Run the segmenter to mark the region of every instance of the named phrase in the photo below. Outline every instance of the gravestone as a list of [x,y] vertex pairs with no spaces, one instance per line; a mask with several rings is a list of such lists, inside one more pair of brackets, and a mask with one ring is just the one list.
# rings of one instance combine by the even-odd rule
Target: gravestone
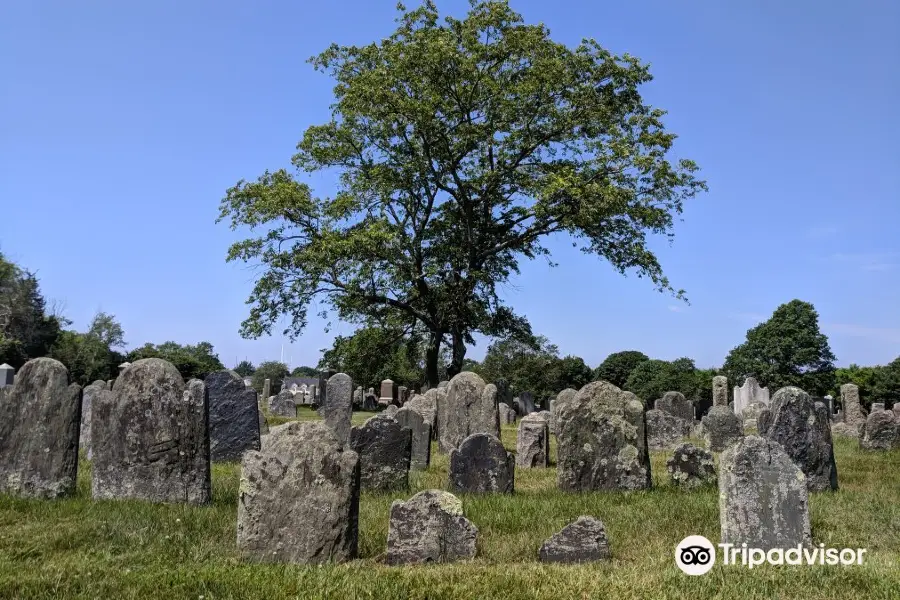
[[743,425],[740,417],[729,409],[721,406],[713,406],[702,419],[705,441],[708,449],[714,452],[721,452],[730,445],[744,437]]
[[362,489],[374,491],[388,491],[408,488],[408,475],[411,457],[411,430],[403,427],[392,417],[382,414],[369,418],[362,426],[352,427],[350,435],[350,446],[360,457],[360,481]]
[[812,545],[808,506],[806,476],[777,442],[755,436],[748,436],[724,451],[720,459],[719,485],[720,541],[740,547],[746,542],[747,547],[767,551],[774,548],[790,548],[799,545],[808,547]]
[[765,437],[770,427],[774,416],[771,410],[765,409],[760,412],[757,418],[757,434],[762,437]]
[[877,412],[885,410],[885,404],[883,403],[878,403],[872,402],[871,407],[870,413],[875,412]]
[[882,410],[871,412],[868,416],[862,435],[860,436],[859,447],[864,450],[875,451],[888,451],[895,448],[900,448],[900,424],[893,411]]
[[770,396],[768,388],[760,386],[754,377],[747,377],[742,387],[734,387],[734,411],[738,416],[742,415],[744,409],[753,402],[759,402],[767,406],[770,404]]
[[202,381],[191,380],[185,384],[177,369],[170,362],[157,358],[137,360],[120,374],[111,392],[101,392],[94,397],[92,427],[93,468],[92,473],[92,494],[94,499],[134,499],[155,502],[204,504],[210,501],[210,451],[207,392]]
[[858,435],[866,423],[866,416],[861,406],[858,386],[854,384],[843,384],[840,389],[844,416],[844,423],[851,428],[855,427]]
[[379,404],[384,405],[393,404],[396,398],[397,389],[393,381],[389,379],[386,379],[381,382],[380,391]]
[[405,405],[409,398],[408,394],[409,390],[407,386],[398,386],[398,402],[401,407]]
[[750,434],[758,431],[758,419],[761,412],[770,408],[759,402],[752,402],[747,406],[745,407],[741,415],[742,424],[745,434]]
[[893,404],[892,409],[896,417],[900,420],[900,401],[898,401]]
[[78,384],[69,384],[69,372],[63,364],[52,358],[37,358],[28,361],[21,368],[12,386],[0,387],[0,493],[26,498],[53,499],[74,494],[76,487],[82,389]]
[[398,407],[392,404],[387,406],[383,412],[384,415],[393,417],[398,411]]
[[457,447],[469,436],[476,433],[486,433],[499,437],[499,417],[496,396],[496,387],[492,384],[485,384],[481,377],[471,372],[461,372],[452,378],[446,396],[445,426],[439,422],[439,445],[442,451],[446,453]]
[[246,387],[238,374],[232,371],[224,370],[209,374],[204,381],[208,396],[209,412],[210,457],[212,461],[239,461],[246,450],[260,450],[260,432],[258,400],[255,390]]
[[79,441],[79,448],[85,452],[86,457],[90,460],[92,456],[91,443],[91,432],[92,410],[93,399],[95,395],[101,391],[109,391],[108,383],[102,380],[97,380],[84,388],[82,397],[81,408],[81,419]]
[[373,411],[377,409],[378,403],[378,399],[374,392],[374,388],[369,388],[364,396],[363,405],[363,409],[367,411]]
[[357,386],[354,391],[353,396],[353,407],[359,409],[363,409],[363,396],[364,398],[363,389],[361,386]]
[[475,433],[466,438],[458,447],[450,451],[449,486],[451,491],[463,493],[514,493],[514,456],[507,452],[498,438],[489,433]]
[[806,477],[807,486],[810,492],[838,489],[838,476],[833,450],[829,417],[825,405],[821,403],[814,403],[806,392],[796,387],[786,387],[778,390],[773,397],[770,409],[771,415],[771,422],[765,426],[765,437],[780,444],[786,453],[803,472]]
[[124,362],[118,366],[118,370],[120,375],[124,372],[124,370],[128,368],[132,363],[125,361],[127,362]]
[[727,392],[728,381],[727,377],[721,375],[713,377],[713,406],[728,406],[728,390]]
[[566,402],[571,400],[577,394],[577,390],[570,388],[566,388],[558,394],[556,398],[552,401],[550,406],[551,420],[551,432],[555,437],[557,434],[557,405],[561,402]]
[[651,476],[649,454],[647,449],[643,405],[633,393],[623,391],[608,382],[596,381],[583,386],[572,398],[559,396],[555,404],[557,432],[557,477],[559,489],[570,491],[611,490],[635,490],[651,488]]
[[694,406],[693,402],[686,399],[684,395],[676,391],[665,392],[663,397],[655,401],[654,408],[686,421],[688,423],[692,423],[694,419]]
[[505,403],[498,403],[498,414],[501,425],[508,425],[515,424],[516,420],[516,414],[514,410],[509,406]]
[[408,402],[406,406],[415,411],[422,417],[424,422],[428,424],[431,430],[431,435],[432,439],[436,439],[437,413],[437,390],[428,390],[422,395],[416,395]]
[[407,405],[397,410],[394,417],[401,426],[411,429],[411,449],[410,468],[417,470],[426,470],[430,463],[431,439],[431,425],[425,421],[420,413]]
[[523,392],[519,397],[519,402],[520,416],[525,416],[537,411],[532,392]]
[[528,468],[544,468],[549,467],[550,450],[549,443],[550,432],[547,420],[538,416],[541,413],[534,413],[522,418],[518,426],[515,463],[517,467]]
[[717,479],[713,455],[708,451],[688,443],[683,443],[676,447],[671,457],[667,459],[666,466],[673,486],[691,489],[715,483]]
[[274,427],[265,437],[260,451],[247,451],[242,460],[238,503],[237,534],[238,548],[245,557],[262,562],[313,564],[348,561],[357,557],[360,484],[360,460],[357,454],[345,446],[332,429],[323,422],[301,421]]
[[269,427],[264,414],[262,410],[258,409],[257,411],[258,415],[258,419],[260,436],[265,435],[269,433]]
[[293,394],[288,390],[281,390],[278,394],[269,397],[268,401],[269,411],[270,414],[276,416],[294,418],[297,416],[296,410],[296,405],[294,401]]
[[271,394],[271,381],[267,377],[264,381],[262,393],[262,397],[261,401],[267,403]]
[[8,364],[4,363],[5,364],[0,365],[0,388],[8,387],[14,385],[15,373],[15,369]]
[[539,551],[539,561],[547,563],[579,563],[590,562],[612,558],[605,529],[602,522],[590,516],[581,516],[552,536],[543,543]]
[[449,386],[449,381],[440,381],[437,387],[440,388],[448,388]]
[[349,375],[342,373],[336,373],[329,378],[326,385],[325,402],[319,403],[317,411],[326,423],[334,429],[339,439],[345,442],[349,440],[351,423],[353,383]]
[[650,450],[671,450],[680,444],[683,438],[691,434],[691,426],[689,422],[665,411],[657,409],[646,411],[647,445]]
[[477,527],[463,516],[462,504],[456,496],[443,490],[425,490],[405,502],[396,499],[391,506],[385,563],[389,565],[450,563],[458,560],[473,558],[476,552]]

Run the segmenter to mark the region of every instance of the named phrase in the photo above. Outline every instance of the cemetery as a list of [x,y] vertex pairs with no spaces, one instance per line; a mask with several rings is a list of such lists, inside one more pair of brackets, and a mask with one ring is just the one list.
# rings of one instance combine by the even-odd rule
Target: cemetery
[[[766,209],[685,213],[706,227],[681,237],[685,204],[711,191],[691,156],[705,147],[711,182],[778,170],[778,149],[805,140],[800,155],[815,150],[811,135],[771,140],[747,153],[756,164],[733,156],[734,140],[686,144],[667,128],[728,130],[707,104],[699,120],[687,115],[706,100],[700,76],[679,92],[665,72],[681,72],[683,59],[662,60],[660,70],[611,34],[645,41],[667,32],[613,18],[601,30],[615,41],[616,53],[587,36],[598,25],[577,20],[562,37],[533,14],[565,18],[567,9],[532,3],[522,15],[506,0],[472,0],[449,10],[431,0],[397,6],[388,29],[366,21],[382,9],[341,7],[339,41],[320,45],[321,25],[310,16],[299,35],[281,8],[174,19],[208,56],[181,48],[165,59],[159,47],[126,68],[143,82],[147,73],[202,64],[172,84],[205,90],[177,102],[202,105],[202,118],[247,119],[254,134],[211,136],[217,170],[180,145],[191,126],[171,115],[127,135],[142,143],[167,127],[176,132],[165,140],[181,182],[149,166],[142,177],[161,175],[163,192],[128,174],[128,190],[90,168],[88,190],[107,200],[101,208],[72,203],[93,220],[70,226],[78,242],[48,233],[33,241],[39,216],[45,226],[68,225],[71,214],[33,209],[27,193],[57,183],[54,176],[9,195],[25,194],[0,217],[0,599],[900,599],[900,332],[888,261],[900,252],[862,252],[863,236],[834,236],[826,266],[812,276],[814,261],[800,252],[813,247],[820,233],[777,229],[794,222],[787,191]],[[282,148],[285,140],[265,139],[263,117],[283,94],[270,91],[295,64],[269,64],[253,52],[290,47],[291,56],[310,38],[318,49],[308,69],[326,77],[329,94],[304,83],[286,103],[299,102],[304,130],[290,155],[292,169],[273,167],[262,146]],[[742,254],[734,222],[753,220],[753,255]],[[687,236],[695,246],[662,268],[672,254],[658,242]],[[655,47],[654,60],[701,36],[696,29]],[[671,117],[655,104],[660,94],[687,94]],[[534,258],[577,266],[552,277],[533,265]],[[136,44],[147,43],[110,14],[110,28]],[[224,149],[253,139],[251,154],[234,159]],[[826,276],[836,264],[856,264],[856,275]],[[743,51],[743,42],[715,41],[715,52]],[[835,316],[853,312],[874,325],[851,325]],[[699,288],[696,310],[676,285]],[[228,87],[203,86],[204,77],[228,77]],[[102,55],[115,62],[128,49],[103,47]],[[216,58],[227,44],[242,43],[236,56]],[[98,150],[79,137],[83,154]]]

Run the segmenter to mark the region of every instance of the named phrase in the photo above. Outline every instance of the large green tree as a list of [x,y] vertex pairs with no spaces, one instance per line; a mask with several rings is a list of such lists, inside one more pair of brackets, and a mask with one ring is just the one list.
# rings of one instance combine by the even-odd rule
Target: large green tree
[[241,361],[237,364],[233,370],[242,377],[248,377],[252,376],[256,369],[256,368],[251,361],[245,359]]
[[886,408],[890,408],[900,402],[900,356],[886,366],[878,367],[873,378],[871,392],[868,399],[872,402],[881,402],[885,404]]
[[648,356],[641,352],[634,350],[627,350],[610,354],[595,370],[593,374],[595,380],[602,380],[613,384],[623,389],[629,377],[636,367],[646,361],[650,360]]
[[147,358],[162,358],[172,363],[178,370],[185,380],[192,378],[204,379],[210,373],[226,369],[214,351],[213,345],[208,342],[202,342],[192,345],[181,345],[171,340],[158,345],[148,343],[128,353],[127,359],[132,362],[136,360]]
[[812,304],[795,299],[778,307],[769,320],[756,326],[748,331],[746,341],[732,350],[726,358],[723,371],[735,385],[741,385],[745,378],[751,376],[756,378],[762,386],[768,386],[772,393],[784,386],[796,386],[813,395],[824,395],[833,389],[835,380],[834,356],[830,348],[827,337],[819,331],[818,314]]
[[690,399],[697,399],[699,393],[698,384],[700,380],[692,358],[680,358],[673,361],[668,361],[653,359],[641,362],[631,373],[624,386],[627,391],[631,391],[641,399],[648,408],[653,408],[654,402],[670,390],[680,392]]
[[324,351],[319,366],[322,370],[327,368],[349,374],[355,384],[365,387],[377,387],[385,379],[390,379],[397,384],[413,388],[419,387],[424,383],[422,334],[402,327],[373,325],[360,328],[349,336],[337,336],[331,348]]
[[347,321],[364,322],[390,315],[427,329],[426,373],[429,384],[437,384],[442,343],[451,347],[448,376],[460,371],[474,332],[498,337],[526,329],[526,322],[501,301],[496,290],[517,272],[520,259],[550,255],[545,243],[550,235],[566,235],[584,251],[605,259],[615,270],[649,278],[657,289],[684,296],[671,286],[647,241],[648,234],[672,235],[673,217],[681,212],[683,203],[705,187],[692,160],[669,160],[675,136],[663,128],[664,111],[646,104],[638,89],[651,79],[648,67],[632,55],[615,56],[591,38],[572,48],[552,40],[546,26],[526,24],[503,0],[474,1],[465,19],[441,18],[432,0],[411,11],[399,5],[398,29],[383,40],[363,46],[332,46],[310,61],[336,80],[331,120],[306,129],[292,162],[300,172],[340,172],[335,196],[321,199],[287,170],[267,171],[254,182],[240,181],[222,199],[219,220],[228,220],[233,228],[263,228],[264,234],[233,244],[227,258],[258,263],[264,268],[250,297],[251,311],[240,332],[249,338],[268,334],[285,314],[292,319],[285,333],[296,337],[307,324],[307,309],[314,300]]
[[290,373],[288,367],[283,363],[276,361],[265,361],[258,366],[252,376],[252,386],[260,395],[263,391],[264,383],[266,379],[270,379],[270,391],[273,395],[278,393],[281,389],[284,378],[289,376]]
[[116,377],[119,365],[125,359],[119,351],[125,344],[123,329],[113,315],[99,311],[94,317],[87,332],[81,333],[71,330],[63,331],[48,354],[66,365],[72,380],[84,386],[96,380],[108,380]]

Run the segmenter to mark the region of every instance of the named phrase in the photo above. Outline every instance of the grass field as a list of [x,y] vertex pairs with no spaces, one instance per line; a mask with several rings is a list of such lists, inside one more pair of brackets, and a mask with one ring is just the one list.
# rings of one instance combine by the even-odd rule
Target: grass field
[[[472,562],[418,567],[389,567],[382,565],[391,501],[424,489],[446,487],[448,457],[435,453],[429,471],[410,475],[410,493],[361,496],[359,559],[349,564],[311,567],[243,563],[236,549],[236,508],[239,466],[233,463],[213,466],[213,504],[201,507],[90,500],[90,462],[81,462],[77,497],[47,503],[0,497],[0,598],[204,599],[253,598],[272,600],[287,598],[491,598],[567,598],[692,598],[836,598],[900,598],[900,452],[862,454],[854,441],[839,439],[835,448],[841,491],[814,495],[810,505],[814,541],[830,547],[868,548],[864,566],[795,566],[747,568],[716,565],[706,576],[688,577],[674,567],[674,546],[689,534],[701,534],[716,542],[719,534],[716,488],[683,493],[667,484],[664,453],[653,453],[654,489],[645,492],[566,494],[555,490],[555,469],[517,471],[515,496],[462,496],[466,515],[479,527],[478,556]],[[544,566],[536,561],[541,542],[581,514],[595,515],[605,523],[613,555],[612,561],[579,566]],[[503,428],[503,444],[514,450],[515,428]],[[305,409],[299,418],[316,418]],[[354,414],[355,424],[369,415]]]

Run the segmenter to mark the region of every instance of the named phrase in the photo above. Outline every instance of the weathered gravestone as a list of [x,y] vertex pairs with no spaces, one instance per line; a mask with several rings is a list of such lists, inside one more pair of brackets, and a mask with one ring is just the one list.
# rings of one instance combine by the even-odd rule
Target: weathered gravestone
[[452,449],[450,454],[449,487],[452,491],[464,493],[514,493],[514,456],[506,451],[499,439],[492,434],[476,433],[466,438],[458,448]]
[[449,387],[449,381],[440,381],[437,387],[440,388],[445,388]]
[[452,378],[446,396],[446,410],[442,413],[439,405],[439,419],[442,414],[447,419],[445,423],[439,422],[439,448],[446,453],[457,447],[469,436],[476,433],[486,433],[496,436],[500,435],[498,411],[496,397],[496,387],[492,384],[486,385],[481,377],[471,372],[461,372]]
[[681,419],[690,424],[694,419],[694,403],[686,399],[684,395],[676,391],[665,392],[663,397],[656,400],[654,404],[654,408]]
[[544,468],[549,467],[549,457],[550,453],[549,440],[550,434],[547,420],[537,412],[522,418],[518,425],[515,463],[517,467],[528,468]]
[[539,551],[539,561],[549,563],[581,563],[609,559],[611,555],[605,528],[601,521],[589,516],[581,516],[552,536],[543,543]]
[[630,490],[645,489],[651,486],[650,462],[646,442],[643,405],[633,393],[623,391],[608,382],[596,381],[585,386],[570,398],[558,397],[555,405],[557,416],[557,476],[559,488],[566,491],[609,490]]
[[393,404],[396,398],[397,389],[395,384],[391,379],[386,379],[381,382],[380,391],[379,404],[384,405]]
[[557,434],[557,407],[560,402],[567,402],[574,398],[577,393],[577,390],[570,388],[566,388],[560,392],[550,405],[551,421],[551,433],[556,436]]
[[262,393],[262,397],[261,401],[267,404],[271,395],[271,382],[268,378],[264,380]]
[[771,410],[767,408],[760,412],[757,418],[757,434],[762,437],[765,437],[770,427],[774,416]]
[[772,415],[770,423],[764,426],[766,430],[765,437],[780,444],[784,450],[805,475],[809,491],[838,490],[838,478],[832,443],[829,414],[824,404],[814,402],[806,392],[796,387],[786,387],[778,390],[772,399],[770,410]]
[[69,372],[61,362],[50,358],[36,358],[25,363],[17,374],[14,385],[0,388],[0,493],[27,498],[52,499],[74,494],[76,484],[82,391],[79,385],[69,383]]
[[411,456],[411,430],[403,427],[392,417],[382,414],[370,418],[361,426],[351,427],[350,446],[360,456],[361,470],[361,486],[363,490],[388,491],[407,488]]
[[728,384],[728,380],[726,376],[720,376],[722,375],[713,377],[713,406],[728,406],[728,392],[727,388]]
[[377,409],[378,403],[378,399],[374,392],[374,388],[369,388],[366,393],[364,397],[363,403],[363,409],[367,411],[373,411]]
[[262,410],[258,408],[258,417],[260,436],[268,434],[270,430],[264,414]]
[[721,533],[721,542],[741,547],[745,542],[749,548],[757,548],[766,551],[776,548],[790,548],[798,545],[811,546],[811,539],[806,478],[779,443],[756,436],[748,436],[725,450],[720,459],[719,486],[719,506]]
[[361,386],[357,386],[353,393],[353,405],[355,408],[362,409],[363,407],[363,397],[364,399],[363,389]]
[[477,527],[463,516],[462,502],[455,496],[443,490],[427,490],[417,494],[405,502],[396,499],[391,506],[386,556],[387,565],[448,563],[463,559],[474,558],[476,551]]
[[407,405],[397,410],[394,417],[401,426],[412,430],[410,468],[418,470],[426,470],[430,463],[431,437],[431,425],[423,420],[422,415]]
[[752,402],[745,407],[741,415],[743,429],[745,434],[750,434],[758,431],[758,423],[759,415],[765,410],[769,410],[769,407],[759,402]]
[[401,407],[405,405],[409,398],[409,388],[405,386],[398,386],[397,399],[398,403]]
[[520,416],[525,416],[537,411],[537,408],[535,404],[533,394],[530,392],[523,392],[519,397],[519,404]]
[[437,390],[428,390],[422,395],[416,395],[405,405],[412,410],[416,411],[422,418],[424,422],[430,426],[432,439],[436,439],[437,415],[437,398],[438,394]]
[[843,412],[843,422],[836,424],[831,428],[834,434],[858,438],[861,434],[866,423],[866,416],[861,406],[858,387],[854,384],[843,384],[840,389]]
[[745,408],[755,401],[763,404],[769,407],[770,401],[770,395],[767,387],[761,387],[758,382],[754,377],[747,377],[741,387],[735,387],[733,391],[734,397],[734,412],[740,416]]
[[896,448],[900,448],[900,440],[898,436],[900,432],[900,425],[893,411],[881,410],[871,412],[868,416],[863,432],[860,438],[859,445],[861,449],[873,451],[886,451]]
[[885,410],[885,406],[884,402],[880,403],[873,402],[870,409],[870,413],[875,412],[877,412]]
[[92,475],[92,491],[94,499],[134,499],[159,502],[203,504],[210,500],[210,453],[208,428],[208,403],[206,390],[202,381],[190,380],[186,385],[176,368],[167,361],[155,358],[137,360],[120,374],[111,392],[101,392],[94,397],[92,427],[93,466]]
[[500,402],[502,403],[498,403],[498,415],[501,425],[508,425],[515,424],[516,420],[516,413],[510,406],[505,403]]
[[391,404],[387,406],[383,412],[384,415],[392,417],[397,413],[399,409],[396,405]]
[[224,370],[209,374],[204,381],[208,396],[209,412],[210,457],[212,461],[239,461],[246,450],[260,450],[260,430],[258,400],[255,390],[246,387],[240,376],[232,371]]
[[688,443],[684,443],[676,447],[672,456],[667,460],[666,465],[672,484],[681,488],[691,489],[715,483],[717,479],[713,455],[708,451]]
[[91,439],[92,406],[94,396],[101,391],[107,391],[109,388],[107,382],[102,380],[97,380],[84,388],[83,391],[81,407],[81,420],[79,440],[79,448],[84,451],[88,459],[92,458]]
[[718,406],[713,406],[702,419],[705,441],[709,450],[716,452],[721,452],[730,445],[744,437],[743,425],[740,417],[726,407]]
[[326,385],[326,393],[324,402],[319,403],[317,411],[327,425],[334,429],[339,439],[345,442],[349,439],[351,425],[353,384],[349,375],[342,373],[336,373],[329,378]]
[[5,363],[0,366],[0,388],[8,387],[14,385],[15,373],[15,369],[10,365]]
[[297,415],[297,410],[293,395],[290,390],[284,389],[277,394],[268,398],[269,413],[275,416],[295,418]]
[[243,556],[257,561],[314,564],[352,560],[357,557],[360,484],[360,460],[357,453],[347,448],[337,436],[332,428],[321,422],[301,421],[274,427],[265,437],[260,451],[249,451],[243,456],[238,501],[237,544]]
[[683,437],[690,435],[691,427],[690,422],[659,409],[654,409],[646,412],[647,447],[651,450],[666,450],[673,449],[681,443]]

